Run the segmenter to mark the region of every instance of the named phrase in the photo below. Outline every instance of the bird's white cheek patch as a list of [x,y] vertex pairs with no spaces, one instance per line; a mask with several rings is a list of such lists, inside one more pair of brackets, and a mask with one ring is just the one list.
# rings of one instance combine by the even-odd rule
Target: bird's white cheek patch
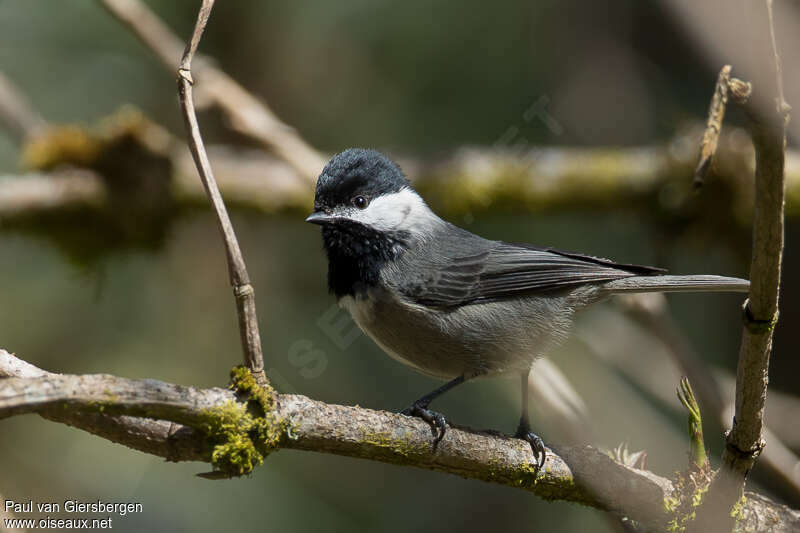
[[398,192],[381,196],[372,200],[366,209],[353,211],[352,218],[379,231],[410,231],[416,229],[422,230],[434,223],[437,219],[424,202],[413,190],[405,189]]

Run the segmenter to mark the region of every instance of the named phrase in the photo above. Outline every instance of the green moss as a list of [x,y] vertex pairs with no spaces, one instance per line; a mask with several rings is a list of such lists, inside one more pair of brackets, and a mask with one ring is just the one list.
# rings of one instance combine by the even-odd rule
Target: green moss
[[90,409],[94,410],[99,413],[104,413],[107,403],[104,401],[90,401],[87,405]]
[[87,168],[94,168],[105,151],[123,138],[148,135],[153,136],[148,119],[138,110],[130,106],[124,106],[120,110],[91,126],[74,124],[54,126],[45,130],[26,144],[21,151],[21,163],[27,169],[48,170],[65,165],[71,165]]
[[734,505],[731,510],[730,516],[737,522],[740,520],[744,519],[744,508],[747,502],[747,497],[743,495]]
[[235,367],[231,372],[231,389],[235,390],[241,402],[229,401],[222,405],[204,410],[207,419],[200,426],[214,445],[211,459],[214,470],[231,477],[249,474],[256,467],[262,464],[266,456],[279,447],[286,434],[289,425],[287,420],[278,418],[274,411],[274,391],[270,386],[260,387],[252,375],[245,367]]
[[205,410],[204,414],[208,415],[208,420],[201,427],[215,444],[212,454],[212,463],[215,470],[224,472],[232,476],[248,474],[257,466],[263,463],[263,455],[259,453],[250,435],[254,420],[244,406],[233,401],[229,401],[220,406]]
[[[527,462],[523,462],[520,466],[514,469],[513,476],[513,484],[522,487],[531,487],[537,484],[537,475],[538,471],[535,464]],[[548,499],[547,494],[541,494],[542,498]]]
[[232,368],[230,375],[231,382],[229,387],[237,392],[238,394],[246,397],[248,401],[256,402],[265,413],[271,410],[274,391],[271,387],[261,387],[257,382],[255,378],[245,366],[237,366]]
[[535,469],[535,465],[526,463],[521,469],[518,475],[521,476],[519,485],[531,489],[537,496],[546,501],[564,500],[565,494],[570,494],[570,499],[576,503],[587,504],[591,501],[591,495],[587,492],[577,486],[574,479],[571,474],[564,472],[560,477],[555,477],[554,473],[559,471],[545,470],[545,475],[539,476],[539,474]]
[[108,389],[107,388],[104,392],[105,395],[109,404],[117,404],[121,401],[119,396]]
[[25,168],[48,170],[62,164],[71,164],[83,167],[91,166],[96,160],[102,149],[102,144],[83,127],[75,125],[67,125],[63,126],[52,127],[25,145],[22,151],[22,163]]
[[679,472],[673,480],[674,491],[672,495],[664,500],[665,509],[670,518],[666,530],[671,533],[680,533],[685,531],[688,524],[695,519],[697,509],[702,503],[709,489],[712,477],[710,469],[706,468],[701,469],[691,468],[688,472]]
[[430,445],[426,443],[412,443],[407,437],[394,435],[386,432],[375,432],[365,428],[361,428],[363,443],[390,451],[394,454],[403,458],[417,457],[430,451]]
[[[552,467],[548,466],[541,470],[537,469],[537,465],[526,461],[511,469],[502,459],[493,458],[488,460],[488,478],[510,485],[528,489],[536,488],[535,493],[545,500],[550,501],[563,498],[564,490],[574,486],[574,479],[570,476],[554,479]],[[550,479],[551,481],[544,483],[538,483],[542,479]]]

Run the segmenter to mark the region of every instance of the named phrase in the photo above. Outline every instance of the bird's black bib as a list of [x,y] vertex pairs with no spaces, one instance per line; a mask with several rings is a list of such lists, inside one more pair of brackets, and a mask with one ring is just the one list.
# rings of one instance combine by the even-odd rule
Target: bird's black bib
[[381,268],[386,262],[394,259],[406,248],[409,236],[404,232],[379,232],[359,223],[348,222],[322,228],[323,244],[329,259],[328,281],[329,291],[339,298],[346,296],[354,296],[365,293],[369,288],[377,285]]

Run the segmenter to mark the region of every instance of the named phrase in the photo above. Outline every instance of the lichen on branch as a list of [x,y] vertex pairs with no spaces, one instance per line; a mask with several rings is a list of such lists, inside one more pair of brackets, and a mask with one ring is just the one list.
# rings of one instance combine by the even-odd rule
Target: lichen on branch
[[250,474],[254,468],[263,464],[265,457],[278,448],[287,435],[289,421],[275,413],[275,392],[269,385],[261,386],[247,368],[242,365],[232,368],[229,388],[234,391],[238,401],[230,400],[221,405],[208,408],[202,412],[208,418],[199,425],[214,446],[211,456],[212,472],[198,475],[207,478],[235,477]]

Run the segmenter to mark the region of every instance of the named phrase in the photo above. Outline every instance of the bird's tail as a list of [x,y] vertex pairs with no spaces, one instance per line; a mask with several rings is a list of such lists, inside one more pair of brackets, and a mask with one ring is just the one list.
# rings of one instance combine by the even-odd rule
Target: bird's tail
[[608,294],[654,292],[749,292],[751,282],[743,279],[712,275],[658,275],[656,276],[636,276],[614,280],[603,284],[601,291]]

